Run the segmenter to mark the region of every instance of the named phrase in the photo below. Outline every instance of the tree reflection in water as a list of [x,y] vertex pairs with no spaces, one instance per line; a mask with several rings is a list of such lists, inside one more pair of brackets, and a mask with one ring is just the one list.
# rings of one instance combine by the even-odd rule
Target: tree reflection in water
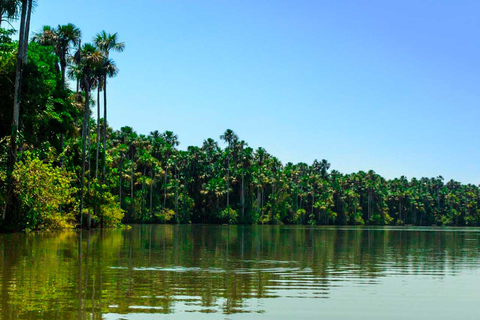
[[[299,298],[306,299],[329,298],[332,290],[355,286],[374,286],[384,278],[421,276],[437,281],[447,276],[478,269],[480,260],[480,233],[473,229],[403,228],[354,228],[271,226],[198,226],[143,225],[127,230],[100,230],[77,232],[71,231],[0,235],[2,292],[0,302],[1,319],[114,319],[118,315],[161,314],[192,316],[200,312],[215,315],[271,312],[263,303],[264,299],[282,299],[286,305]],[[292,303],[291,308],[300,307]]]

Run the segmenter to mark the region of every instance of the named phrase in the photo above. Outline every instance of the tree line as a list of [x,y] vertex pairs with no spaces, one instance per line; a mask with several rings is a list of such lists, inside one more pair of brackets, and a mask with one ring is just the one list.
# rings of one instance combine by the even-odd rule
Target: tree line
[[148,135],[138,135],[131,127],[124,127],[111,134],[111,167],[118,177],[115,182],[120,205],[125,212],[125,220],[129,222],[220,223],[264,224],[379,225],[478,225],[480,214],[479,208],[480,194],[478,186],[462,184],[453,180],[446,182],[442,177],[411,179],[404,177],[388,180],[372,171],[343,174],[335,170],[330,170],[330,164],[327,160],[315,161],[311,164],[290,162],[285,164],[262,148],[253,149],[230,129],[220,136],[225,145],[223,149],[214,139],[206,139],[201,147],[191,146],[184,150],[177,149],[178,137],[172,132],[152,132]]
[[478,226],[480,218],[480,188],[475,185],[443,180],[441,176],[434,178],[408,179],[404,177],[387,180],[373,171],[344,174],[331,169],[328,160],[315,161],[311,163],[283,163],[263,148],[253,149],[233,131],[229,129],[219,136],[224,146],[214,139],[206,139],[202,145],[179,149],[179,137],[171,131],[138,134],[129,126],[114,131],[107,123],[107,80],[119,73],[111,53],[124,51],[125,46],[116,33],[99,32],[90,43],[82,43],[82,31],[74,25],[45,26],[29,39],[29,23],[34,3],[30,0],[1,2],[0,11],[2,21],[20,20],[19,41],[11,39],[16,30],[0,29],[0,149],[0,204],[2,211],[1,224],[3,228],[17,230],[75,226],[91,228],[118,225],[122,223],[175,223],[364,225],[435,225]]

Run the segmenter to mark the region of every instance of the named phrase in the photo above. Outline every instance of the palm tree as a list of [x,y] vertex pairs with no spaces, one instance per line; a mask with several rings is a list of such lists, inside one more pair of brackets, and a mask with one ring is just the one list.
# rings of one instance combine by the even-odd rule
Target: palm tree
[[[90,92],[96,80],[96,69],[100,67],[103,59],[102,53],[94,46],[88,43],[83,45],[79,51],[75,55],[75,61],[79,69],[80,73],[79,75],[81,79],[80,84],[85,94],[84,120],[82,130],[82,165],[80,205],[80,213],[83,217],[84,188],[85,180],[85,165],[86,151],[87,125],[90,118]],[[87,228],[91,229],[91,214],[89,210],[88,217],[88,221]]]
[[[33,0],[22,0],[21,5],[21,15],[19,40],[17,56],[17,61],[15,77],[13,113],[12,128],[11,127],[12,132],[10,140],[10,153],[8,158],[7,177],[7,185],[8,187],[6,203],[4,207],[3,218],[10,220],[13,216],[13,211],[10,206],[15,205],[12,203],[13,195],[13,181],[11,178],[15,164],[17,160],[17,142],[19,126],[20,116],[21,92],[22,84],[23,67],[27,62],[28,40],[29,36],[30,18],[33,4]],[[18,7],[13,11],[12,7],[8,7],[10,16],[15,15]],[[5,5],[1,6],[5,8]]]
[[33,40],[38,43],[45,46],[53,46],[55,54],[56,54],[60,61],[60,69],[62,77],[62,85],[64,89],[66,86],[65,78],[69,53],[72,45],[75,46],[79,45],[81,38],[81,30],[71,23],[70,23],[66,25],[60,25],[56,28],[47,25],[43,27],[42,31],[34,35]]
[[242,140],[238,145],[240,157],[241,185],[241,194],[240,199],[242,212],[241,213],[242,222],[244,222],[245,210],[245,174],[251,165],[253,157],[253,149],[249,147],[247,143]]
[[231,206],[230,205],[229,201],[230,175],[230,160],[231,156],[230,156],[232,149],[233,151],[234,146],[238,141],[238,137],[234,131],[230,129],[227,129],[224,134],[220,136],[220,139],[224,140],[227,144],[226,152],[227,158],[227,182],[226,186],[227,198],[227,207]]
[[17,154],[16,145],[17,133],[19,126],[22,81],[23,67],[27,60],[27,49],[29,30],[29,24],[32,5],[32,0],[22,0],[22,4],[19,40],[16,71],[15,84],[14,101],[13,112],[12,135],[11,139],[12,143],[12,164],[16,163],[16,152]]
[[[34,35],[33,41],[45,46],[54,46],[54,51],[60,62],[60,68],[62,79],[62,88],[65,89],[66,85],[66,81],[65,77],[67,68],[67,63],[71,47],[72,46],[79,46],[81,39],[81,30],[72,24],[70,23],[66,25],[59,25],[56,29],[47,25],[43,27],[42,31]],[[62,152],[64,147],[64,134],[62,133],[60,138]],[[63,167],[63,156],[61,162]]]
[[[117,33],[111,34],[107,34],[104,30],[103,32],[98,33],[94,39],[94,43],[103,53],[107,61],[109,61],[109,55],[111,51],[121,52],[125,49],[125,45],[123,42],[119,42],[118,35]],[[103,88],[104,98],[104,108],[103,131],[103,168],[102,173],[105,178],[105,168],[106,146],[106,137],[107,115],[107,78],[112,76],[119,72],[118,70],[113,62],[105,64],[104,72]]]
[[168,165],[168,163],[170,158],[175,151],[175,147],[179,145],[179,143],[178,136],[171,131],[167,131],[161,135],[165,144],[164,146],[165,160],[164,184],[164,195],[163,208],[167,207],[166,206],[167,190]]
[[[50,46],[55,47],[57,43],[57,38],[56,29],[48,25],[44,25],[41,31],[37,33],[35,33],[32,39],[35,42],[43,46]],[[58,68],[58,64],[56,67]],[[56,50],[55,53],[57,53]]]
[[20,5],[20,1],[16,0],[13,0],[9,1],[1,1],[0,4],[0,28],[1,26],[1,22],[4,20],[12,20],[17,18]]
[[57,56],[59,57],[62,77],[62,82],[64,89],[66,84],[65,80],[65,76],[67,64],[67,59],[71,46],[75,46],[79,45],[81,38],[81,33],[80,29],[73,24],[70,23],[66,25],[59,25],[55,31],[56,37],[56,45],[55,51]]

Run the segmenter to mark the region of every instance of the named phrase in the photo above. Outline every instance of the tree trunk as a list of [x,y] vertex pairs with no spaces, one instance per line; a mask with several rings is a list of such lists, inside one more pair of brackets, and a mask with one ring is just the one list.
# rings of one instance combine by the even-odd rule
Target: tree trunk
[[[87,125],[87,142],[88,150],[87,148],[86,156],[88,160],[88,181],[87,190],[89,197],[91,193],[91,174],[92,176],[91,169],[91,136],[90,115],[90,109],[89,111],[89,115]],[[91,213],[91,209],[89,206],[88,211],[88,221],[87,223],[88,229],[91,229],[91,220],[92,222]]]
[[104,95],[104,109],[103,130],[103,158],[102,156],[103,163],[103,167],[102,174],[103,182],[105,182],[106,166],[106,145],[107,125],[107,90],[106,92],[107,84],[107,77],[105,74],[104,79],[104,89],[103,87]]
[[[229,188],[230,172],[230,160],[228,157],[227,166],[227,208],[229,208]],[[229,158],[229,155],[228,156]]]
[[261,187],[257,186],[257,213],[261,212],[260,211],[260,188]]
[[167,157],[166,160],[165,170],[164,177],[164,197],[163,206],[164,210],[166,206],[166,202],[167,194],[166,196],[167,190],[167,177],[168,165],[168,161],[169,157]]
[[120,210],[122,207],[122,175],[123,159],[120,161],[119,168],[119,202]]
[[133,151],[132,149],[131,156],[131,197],[130,216],[130,220],[133,216],[134,202],[134,160]]
[[84,197],[85,175],[85,171],[86,149],[87,127],[89,116],[89,90],[90,90],[88,81],[85,78],[85,103],[84,118],[82,130],[82,172],[81,176],[80,203],[80,209],[81,223],[83,227],[83,213]]
[[314,211],[315,195],[315,190],[313,190],[312,193],[312,201],[311,210],[311,214],[314,220]]
[[245,204],[244,185],[244,171],[242,167],[242,173],[241,190],[241,197],[242,215],[242,223],[244,223]]
[[153,164],[152,167],[151,174],[152,180],[150,188],[150,207],[149,212],[150,210],[150,215],[153,221],[154,214],[153,216],[153,188],[155,180],[154,168]]
[[179,180],[178,174],[177,167],[175,163],[175,176],[174,174],[175,180],[175,215],[177,224],[179,223],[178,212],[178,178]]
[[372,208],[372,203],[371,205],[372,199],[372,192],[370,187],[368,194],[368,219],[366,220],[370,221]]
[[145,184],[146,170],[146,166],[144,166],[143,174],[142,185],[142,220],[145,216],[145,204],[146,200],[145,189]]
[[13,116],[11,142],[12,149],[11,152],[11,166],[13,172],[13,166],[16,162],[17,150],[17,137],[19,126],[20,107],[22,80],[23,64],[24,53],[23,55],[25,36],[25,30],[27,6],[27,0],[22,0],[22,7],[20,28],[19,43],[17,56],[16,75],[15,80],[14,97]]
[[185,218],[186,216],[186,198],[188,191],[186,176],[185,174],[184,181],[183,199],[182,210],[182,217]]
[[97,90],[97,117],[96,146],[96,166],[95,177],[98,183],[99,160],[100,140],[100,129],[101,125],[100,120],[100,85],[98,85]]
[[401,200],[399,200],[399,220],[401,221],[402,208],[401,204]]
[[6,221],[6,225],[12,222],[15,214],[14,213],[15,209],[13,189],[14,189],[12,176],[15,164],[17,160],[17,139],[19,124],[21,92],[22,76],[24,56],[23,50],[25,49],[24,40],[25,42],[25,33],[27,9],[27,0],[22,0],[22,4],[20,28],[19,43],[17,57],[16,75],[15,80],[14,94],[13,117],[10,141],[10,150],[8,159],[7,176],[7,196],[2,217]]
[[22,54],[23,52],[23,61],[25,65],[27,62],[28,49],[29,39],[30,21],[32,8],[33,4],[33,0],[28,0],[28,7],[26,21],[24,34],[23,49]]

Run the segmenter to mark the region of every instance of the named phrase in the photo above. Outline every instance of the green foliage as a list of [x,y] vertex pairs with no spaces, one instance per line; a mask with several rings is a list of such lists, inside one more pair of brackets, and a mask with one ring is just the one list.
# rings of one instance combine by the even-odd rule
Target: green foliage
[[293,222],[295,224],[301,223],[303,221],[306,214],[306,210],[304,209],[299,209],[295,212],[292,223]]
[[174,210],[165,208],[166,209],[163,209],[158,213],[155,215],[160,223],[168,223],[172,221],[173,220],[175,216],[175,212]]
[[93,215],[92,214],[93,224],[94,225],[106,227],[119,227],[124,217],[124,211],[120,208],[118,200],[118,196],[114,195],[110,192],[108,187],[104,185],[95,184],[93,190],[94,188],[94,200],[91,205],[96,209],[97,214]]
[[234,224],[236,224],[237,223],[238,215],[237,211],[231,208],[232,207],[227,207],[219,213],[218,217],[219,217],[221,223]]
[[11,43],[12,42],[11,38],[15,33],[15,31],[11,29],[9,30],[1,28],[0,29],[0,51],[2,51],[7,47],[6,45]]
[[77,202],[75,197],[76,189],[71,185],[72,180],[71,175],[66,171],[54,166],[50,163],[45,163],[37,158],[31,158],[28,153],[24,153],[24,160],[17,163],[13,174],[15,189],[15,194],[20,204],[16,220],[21,229],[69,228],[74,226],[74,217],[73,213],[77,206]]

